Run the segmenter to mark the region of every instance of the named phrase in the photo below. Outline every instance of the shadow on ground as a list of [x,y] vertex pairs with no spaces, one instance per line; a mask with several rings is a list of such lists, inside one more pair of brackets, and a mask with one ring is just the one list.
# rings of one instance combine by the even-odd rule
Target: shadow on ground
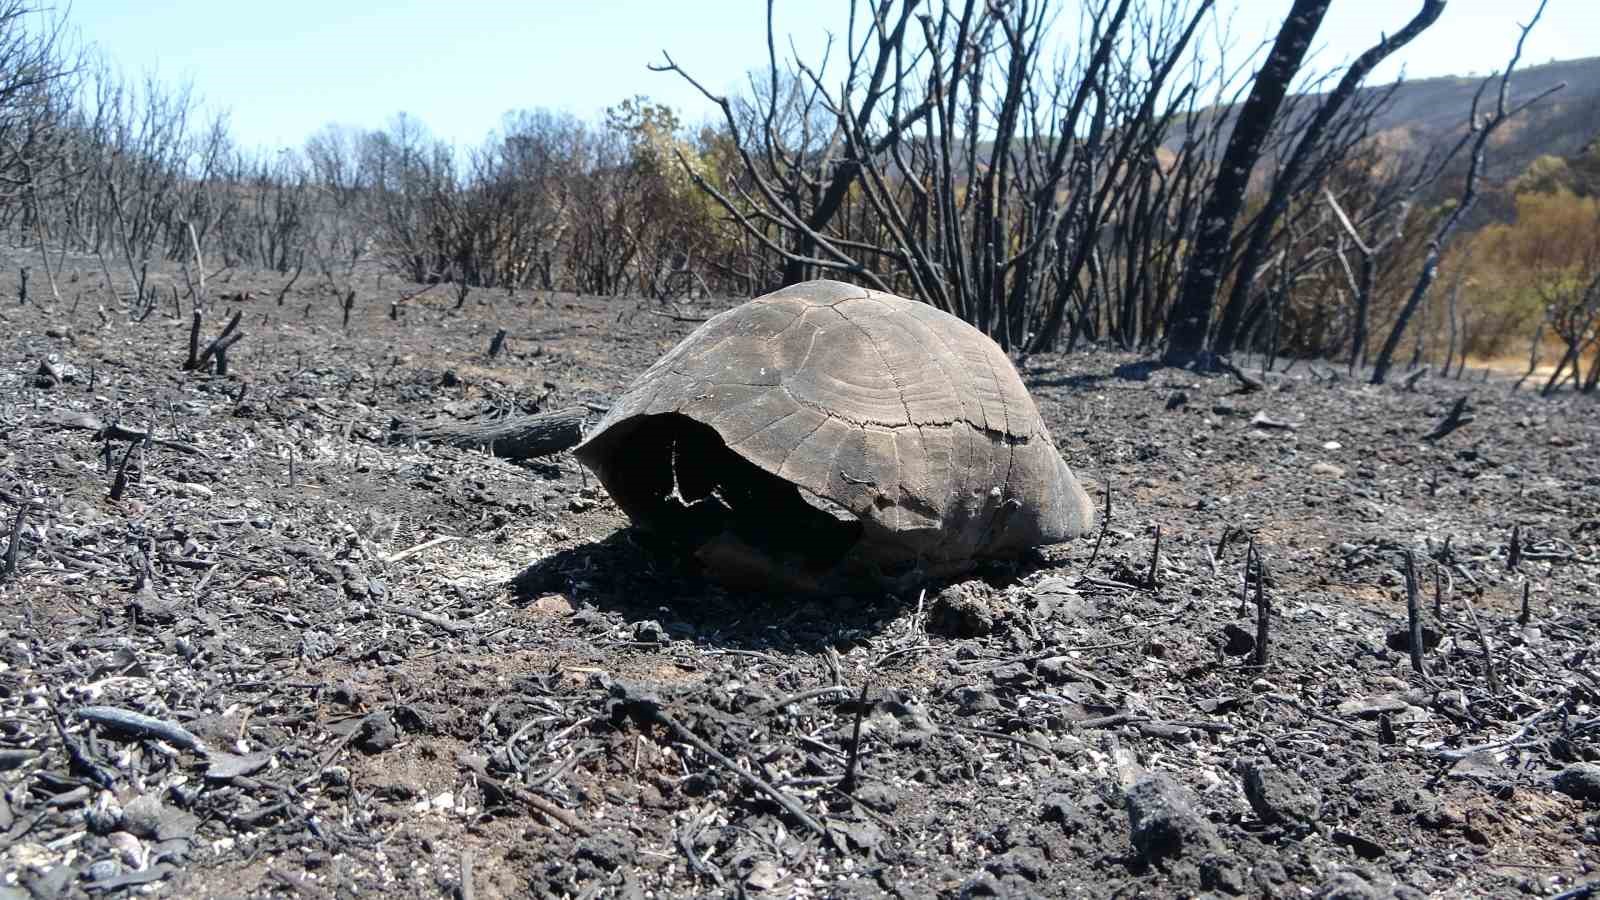
[[565,549],[532,564],[512,578],[508,585],[513,603],[526,606],[549,594],[562,594],[580,611],[585,605],[633,625],[655,622],[673,639],[689,639],[725,649],[812,653],[876,637],[921,600],[928,604],[948,584],[979,579],[995,589],[1003,589],[1048,564],[1034,558],[1012,563],[982,563],[973,571],[955,578],[930,581],[900,593],[861,591],[836,596],[730,590],[696,573],[694,562],[663,541],[633,527],[620,529],[602,540]]
[[672,639],[691,639],[726,649],[811,653],[856,637],[872,637],[918,599],[915,590],[906,598],[883,593],[818,596],[728,590],[696,573],[693,562],[664,543],[633,527],[620,529],[602,540],[566,549],[538,561],[513,577],[508,585],[514,602],[526,605],[549,593],[561,593],[578,609],[586,605],[632,624],[657,622]]
[[1119,364],[1108,374],[1100,372],[1079,372],[1071,374],[1058,374],[1058,370],[1053,367],[1030,369],[1023,379],[1029,389],[1057,387],[1066,387],[1078,390],[1092,388],[1112,379],[1124,381],[1149,381],[1152,373],[1164,367],[1160,361],[1151,359]]

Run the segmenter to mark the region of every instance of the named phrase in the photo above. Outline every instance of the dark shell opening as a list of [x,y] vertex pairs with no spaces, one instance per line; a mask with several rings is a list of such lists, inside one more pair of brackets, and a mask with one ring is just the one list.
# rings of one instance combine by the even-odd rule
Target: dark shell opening
[[679,413],[638,417],[613,427],[579,452],[618,504],[636,525],[693,551],[713,576],[740,586],[814,589],[844,566],[862,534],[862,523],[847,511],[757,467],[726,446],[714,429]]

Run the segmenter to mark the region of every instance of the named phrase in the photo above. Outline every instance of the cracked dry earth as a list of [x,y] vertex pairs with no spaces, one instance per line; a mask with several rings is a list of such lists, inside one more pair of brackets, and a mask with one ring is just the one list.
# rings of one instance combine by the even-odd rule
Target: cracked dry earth
[[[183,372],[189,316],[164,306],[137,323],[84,266],[50,306],[14,304],[16,281],[0,279],[0,516],[16,561],[0,588],[0,897],[160,896],[1338,897],[1591,896],[1600,827],[1595,627],[1600,566],[1600,429],[1591,400],[1513,395],[1502,382],[1420,380],[1415,388],[1366,386],[1304,362],[1247,394],[1231,379],[1136,367],[1134,358],[1095,352],[1030,360],[1023,374],[1054,437],[1110,521],[1103,533],[923,590],[819,599],[728,593],[640,536],[567,453],[518,464],[477,452],[386,440],[392,420],[466,420],[497,410],[602,405],[695,326],[629,301],[476,291],[459,311],[441,289],[387,310],[408,288],[361,273],[348,328],[337,310],[347,284],[298,285],[277,305],[281,277],[249,272],[214,278],[203,336],[243,312],[227,376]],[[1469,396],[1474,420],[1435,441],[1424,440],[1458,397]],[[1407,621],[1407,552],[1417,583],[1419,674]],[[503,327],[507,351],[489,359],[489,337]],[[709,302],[673,315],[703,317],[727,305]]]

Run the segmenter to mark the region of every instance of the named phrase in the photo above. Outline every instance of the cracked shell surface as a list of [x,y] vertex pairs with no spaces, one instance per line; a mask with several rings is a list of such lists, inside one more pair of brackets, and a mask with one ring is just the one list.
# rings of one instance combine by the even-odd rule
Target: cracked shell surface
[[1093,522],[1092,504],[1056,448],[1015,368],[999,346],[964,321],[923,303],[834,281],[815,281],[784,288],[714,316],[635,380],[575,452],[637,522],[640,518],[613,486],[628,468],[645,463],[630,451],[629,433],[651,417],[679,415],[709,427],[738,456],[815,498],[841,507],[861,522],[860,554],[882,564],[913,560],[935,563],[1015,555],[1028,547],[1072,538]]

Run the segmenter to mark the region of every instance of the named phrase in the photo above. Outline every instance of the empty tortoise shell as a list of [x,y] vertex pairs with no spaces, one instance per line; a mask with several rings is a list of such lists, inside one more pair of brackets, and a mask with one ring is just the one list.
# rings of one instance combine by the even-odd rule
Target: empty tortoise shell
[[1013,558],[1026,548],[1078,536],[1093,522],[1091,502],[1058,452],[1013,365],[996,343],[960,319],[920,302],[833,281],[812,281],[771,293],[711,318],[639,377],[574,451],[637,526],[688,545],[714,577],[737,585],[829,591],[868,581],[898,583],[907,576],[951,574],[982,558]]

